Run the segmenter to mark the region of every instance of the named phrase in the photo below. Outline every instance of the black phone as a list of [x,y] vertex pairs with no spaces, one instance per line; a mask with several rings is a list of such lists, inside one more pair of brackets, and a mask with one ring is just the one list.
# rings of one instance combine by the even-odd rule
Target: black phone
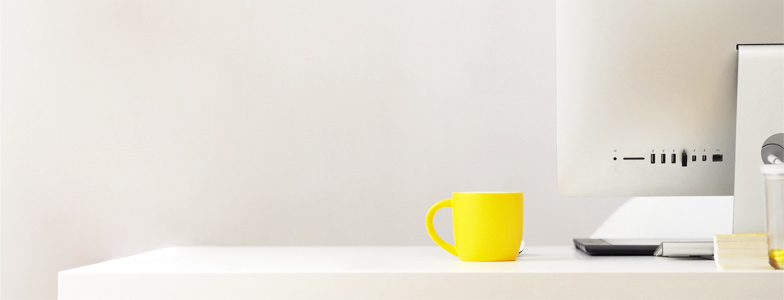
[[572,239],[576,248],[592,256],[653,256],[656,249],[662,242],[664,240],[646,239]]

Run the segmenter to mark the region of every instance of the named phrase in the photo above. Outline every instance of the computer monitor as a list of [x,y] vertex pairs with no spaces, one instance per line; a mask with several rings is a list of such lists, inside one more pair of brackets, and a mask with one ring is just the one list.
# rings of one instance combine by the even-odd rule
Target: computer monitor
[[566,196],[694,196],[732,195],[735,158],[735,124],[738,44],[784,43],[784,0],[559,0],[556,4],[557,149],[557,177],[559,191]]

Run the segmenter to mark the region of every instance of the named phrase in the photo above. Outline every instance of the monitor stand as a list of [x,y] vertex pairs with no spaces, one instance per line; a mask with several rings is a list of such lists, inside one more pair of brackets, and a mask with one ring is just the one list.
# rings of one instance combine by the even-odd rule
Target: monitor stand
[[[629,199],[615,210],[592,234],[590,242],[578,241],[586,239],[574,239],[575,247],[592,255],[652,255],[658,245],[665,241],[710,241],[715,234],[732,234],[732,222],[733,200],[732,196],[689,196],[687,197],[642,197]],[[581,242],[582,246],[577,243]]]

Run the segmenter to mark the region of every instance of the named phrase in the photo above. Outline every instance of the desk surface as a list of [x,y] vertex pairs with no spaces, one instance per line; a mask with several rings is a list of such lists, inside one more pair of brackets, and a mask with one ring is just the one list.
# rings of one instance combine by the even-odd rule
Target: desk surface
[[743,270],[721,271],[710,260],[651,257],[590,257],[570,247],[528,247],[515,262],[464,262],[436,247],[172,247],[60,272],[59,277],[59,299],[143,299],[282,298],[538,298],[699,298],[710,299],[727,298],[784,299],[784,271],[762,270]]

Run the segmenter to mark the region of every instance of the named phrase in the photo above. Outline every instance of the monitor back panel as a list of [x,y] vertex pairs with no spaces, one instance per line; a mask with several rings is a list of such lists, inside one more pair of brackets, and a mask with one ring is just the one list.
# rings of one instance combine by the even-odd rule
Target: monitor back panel
[[732,195],[734,170],[737,57],[736,44],[781,43],[784,36],[784,0],[559,0],[556,6],[557,141],[558,186],[562,194],[569,196],[643,196]]

